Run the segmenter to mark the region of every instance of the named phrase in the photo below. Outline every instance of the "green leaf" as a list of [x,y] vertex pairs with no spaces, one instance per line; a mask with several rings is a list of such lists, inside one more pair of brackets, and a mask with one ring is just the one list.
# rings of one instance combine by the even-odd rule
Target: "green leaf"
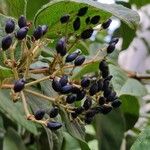
[[66,33],[66,25],[62,25],[59,20],[62,15],[66,14],[70,14],[71,16],[70,20],[72,20],[68,23],[68,27],[67,31],[68,33],[72,33],[74,32],[73,28],[72,23],[78,10],[83,7],[88,6],[89,9],[88,10],[87,14],[81,18],[81,25],[80,30],[76,33],[79,33],[84,29],[86,28],[86,24],[85,21],[86,17],[90,15],[91,13],[94,17],[94,15],[100,14],[101,18],[101,22],[105,21],[113,15],[120,19],[132,28],[135,29],[137,26],[139,22],[139,18],[138,14],[134,11],[124,7],[120,5],[112,4],[110,5],[106,4],[102,4],[98,2],[87,0],[55,0],[57,1],[53,1],[48,4],[47,4],[40,9],[36,15],[34,21],[35,26],[42,24],[46,24],[48,25],[50,29],[48,33],[47,32],[48,37],[52,38],[56,38],[63,35],[60,35],[61,32],[64,36]]
[[[136,97],[129,95],[122,95],[120,98],[122,102],[121,109],[123,113],[125,119],[126,125],[126,130],[132,129],[137,121],[139,117],[139,110],[140,108],[138,100]],[[131,107],[132,106],[134,107]]]
[[139,136],[133,145],[132,144],[131,150],[148,150],[150,146],[150,126],[148,126],[148,127],[144,129],[144,130]]
[[11,91],[5,90],[0,90],[0,98],[1,96],[0,103],[0,111],[1,111],[5,114],[7,114],[7,117],[19,124],[23,126],[25,128],[32,133],[36,135],[38,135],[38,132],[36,127],[34,123],[30,121],[28,121],[25,117],[25,115],[23,111],[22,103],[13,103],[11,99],[10,100],[10,96],[9,92]]
[[95,127],[96,129],[96,134],[98,138],[99,144],[99,150],[119,150],[122,142],[122,140],[124,136],[125,128],[124,119],[121,113],[117,108],[116,110],[114,110],[110,113],[107,115],[101,115],[97,116],[96,121]]
[[129,2],[132,4],[137,4],[135,5],[139,8],[150,3],[149,0],[130,0]]
[[134,79],[128,78],[123,70],[122,70],[118,67],[111,64],[109,66],[111,76],[112,74],[113,76],[112,83],[115,90],[116,92],[117,90],[118,95],[125,95],[140,96],[144,96],[146,94],[146,90],[144,86],[138,81]]
[[21,138],[14,129],[10,128],[9,127],[5,135],[3,145],[3,150],[26,150],[25,146]]

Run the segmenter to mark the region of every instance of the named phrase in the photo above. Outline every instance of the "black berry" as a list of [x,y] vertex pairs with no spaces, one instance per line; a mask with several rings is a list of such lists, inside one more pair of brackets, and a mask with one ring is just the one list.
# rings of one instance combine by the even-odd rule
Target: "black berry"
[[121,101],[120,101],[117,99],[113,101],[111,105],[113,106],[111,107],[117,108],[121,105]]
[[74,53],[68,55],[66,58],[65,62],[71,62],[76,59],[76,57],[80,54],[78,52],[74,52]]
[[103,71],[102,72],[102,76],[103,78],[107,78],[109,75],[109,70],[105,70]]
[[87,77],[86,77],[82,79],[81,82],[81,86],[84,88],[88,87],[90,84],[90,79]]
[[107,90],[109,86],[110,82],[109,80],[104,80],[103,85],[103,91]]
[[114,43],[117,44],[119,40],[119,38],[112,38],[110,42],[108,43],[110,44]]
[[89,94],[92,96],[96,94],[98,91],[98,84],[97,83],[93,83],[90,88],[89,90]]
[[49,114],[50,118],[53,118],[57,116],[59,112],[59,111],[58,107],[54,107],[50,110]]
[[62,127],[62,124],[58,122],[52,121],[53,122],[48,122],[47,125],[48,128],[52,130],[57,130]]
[[75,113],[79,115],[80,114],[84,111],[84,108],[82,107],[78,107],[74,109]]
[[98,92],[102,90],[103,88],[103,81],[104,80],[100,79],[97,81],[98,87]]
[[41,38],[43,34],[43,31],[41,26],[38,26],[35,30],[33,34],[34,39],[37,40]]
[[2,40],[1,44],[2,48],[4,51],[10,48],[10,47],[12,43],[12,37],[10,35],[6,35],[8,36],[5,36]]
[[73,27],[75,31],[79,30],[81,22],[79,17],[78,17],[74,20],[73,25]]
[[66,85],[62,87],[61,92],[63,94],[69,94],[72,90],[73,86],[72,88],[72,85]]
[[81,38],[83,39],[87,39],[91,37],[93,33],[94,30],[90,28],[91,29],[88,29],[84,30],[81,34]]
[[86,97],[86,99],[83,104],[83,108],[86,110],[88,110],[92,105],[92,99],[90,97]]
[[46,34],[48,30],[48,26],[47,25],[43,25],[41,26],[42,28],[43,35],[45,35]]
[[115,43],[113,43],[109,44],[109,46],[107,48],[107,52],[108,54],[112,53],[115,49]]
[[112,111],[112,107],[107,105],[105,105],[101,106],[102,110],[101,108],[101,113],[103,114],[107,114]]
[[90,22],[91,21],[90,17],[87,17],[85,21],[86,24],[88,25]]
[[75,66],[79,66],[83,64],[85,60],[85,56],[81,55],[82,56],[79,56],[75,59],[74,64]]
[[68,14],[63,15],[60,19],[60,22],[63,24],[68,22],[70,18],[70,15]]
[[77,95],[75,94],[71,94],[67,96],[66,101],[66,102],[70,104],[76,101],[77,97]]
[[22,16],[19,17],[18,22],[18,26],[21,28],[28,26],[27,25],[26,17],[22,15]]
[[13,89],[15,93],[18,92],[22,91],[24,88],[25,84],[25,80],[24,79],[20,79],[16,81],[14,85]]
[[60,83],[60,82],[55,79],[53,79],[52,83],[52,87],[56,92],[60,92],[62,87]]
[[104,60],[102,60],[99,65],[100,72],[101,71],[108,70],[108,65],[106,61]]
[[108,76],[103,80],[107,81],[106,80],[110,81],[113,77],[114,76],[110,75]]
[[24,28],[19,29],[16,34],[16,38],[19,40],[23,40],[26,36],[28,31],[28,28],[26,27],[22,27]]
[[81,90],[79,91],[81,92],[77,93],[77,97],[76,101],[80,101],[81,100],[85,97],[86,93],[86,91],[85,90]]
[[44,115],[45,115],[45,111],[43,110],[39,110],[35,112],[34,116],[36,120],[40,120],[43,119]]
[[98,15],[94,15],[96,16],[92,17],[90,22],[92,23],[90,24],[94,24],[94,25],[98,23],[100,20],[100,16]]
[[78,10],[77,16],[83,16],[87,13],[88,9],[88,7],[86,6],[81,8]]
[[15,27],[15,22],[11,19],[10,19],[6,21],[5,30],[6,33],[12,33],[14,31]]
[[99,101],[99,105],[104,105],[106,101],[106,98],[104,97],[100,97],[98,103]]
[[68,82],[68,77],[69,76],[65,75],[61,77],[59,81],[61,85],[61,86],[65,86]]
[[93,117],[85,117],[84,121],[86,124],[90,124],[93,120]]
[[112,21],[113,20],[109,19],[107,21],[102,24],[102,28],[105,29],[107,29],[110,25]]

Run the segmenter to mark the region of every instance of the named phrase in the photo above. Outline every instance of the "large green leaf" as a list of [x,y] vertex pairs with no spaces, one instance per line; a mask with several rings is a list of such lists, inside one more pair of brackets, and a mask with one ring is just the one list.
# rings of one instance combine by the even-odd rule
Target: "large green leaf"
[[149,126],[145,129],[144,130],[139,136],[131,148],[131,150],[149,150],[150,146],[150,126]]
[[130,0],[129,2],[132,4],[136,4],[138,8],[139,6],[139,8],[150,3],[149,0]]
[[5,135],[3,145],[3,150],[26,150],[25,146],[21,138],[14,129],[10,128],[9,127]]
[[136,28],[139,22],[139,18],[138,14],[134,11],[124,7],[120,5],[113,4],[109,5],[105,4],[102,4],[98,2],[87,0],[55,0],[44,6],[38,12],[35,17],[34,22],[35,26],[39,25],[40,24],[46,24],[48,25],[50,29],[48,33],[46,34],[51,38],[52,38],[60,36],[60,33],[64,35],[66,34],[66,31],[65,25],[61,25],[60,21],[59,20],[62,15],[66,14],[70,14],[71,16],[70,22],[68,25],[68,30],[67,32],[70,33],[74,32],[73,29],[72,23],[79,9],[82,7],[88,6],[89,9],[88,10],[87,14],[83,17],[81,19],[81,26],[79,31],[78,32],[78,33],[83,30],[86,26],[85,20],[87,16],[93,16],[99,14],[100,14],[101,18],[101,22],[105,21],[107,19],[113,15],[120,19],[134,29]]
[[20,102],[16,103],[13,103],[11,99],[10,100],[10,96],[9,92],[11,91],[1,90],[0,91],[0,111],[1,111],[5,114],[7,114],[7,117],[11,119],[17,123],[21,125],[29,131],[34,134],[37,135],[38,133],[37,129],[34,123],[30,121],[28,121],[25,117],[25,113],[24,115],[22,104],[18,103]]

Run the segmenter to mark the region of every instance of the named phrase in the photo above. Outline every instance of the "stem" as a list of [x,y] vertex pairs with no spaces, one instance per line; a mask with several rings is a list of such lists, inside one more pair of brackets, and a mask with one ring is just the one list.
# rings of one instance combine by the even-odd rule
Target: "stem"
[[7,60],[7,56],[5,51],[3,51],[2,53],[3,61],[4,65]]

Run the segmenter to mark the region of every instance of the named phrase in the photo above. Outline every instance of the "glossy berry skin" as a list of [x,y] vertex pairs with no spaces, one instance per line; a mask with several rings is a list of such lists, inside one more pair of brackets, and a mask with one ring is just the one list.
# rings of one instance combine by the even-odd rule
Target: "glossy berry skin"
[[60,92],[62,87],[60,83],[60,82],[55,79],[53,79],[52,83],[52,87],[56,92]]
[[99,105],[104,105],[106,101],[106,98],[104,97],[100,97],[98,103],[99,101]]
[[107,52],[108,54],[112,53],[115,49],[115,43],[113,43],[109,44],[109,46],[107,48]]
[[106,114],[107,114],[112,111],[112,107],[110,106],[104,105],[102,106],[101,107],[101,113],[105,115]]
[[65,86],[68,82],[68,77],[69,76],[65,75],[61,77],[59,81],[61,85],[61,86]]
[[43,35],[45,35],[46,34],[48,30],[48,26],[47,25],[43,25],[41,26],[42,28]]
[[90,22],[92,22],[90,23],[94,25],[98,23],[99,23],[100,19],[100,16],[98,15],[94,15],[96,16],[92,17]]
[[36,120],[40,120],[43,119],[44,115],[45,115],[45,111],[43,110],[39,110],[35,112],[34,116]]
[[95,109],[94,108],[90,109],[87,111],[86,112],[85,117],[93,117],[99,112]]
[[89,94],[92,96],[96,94],[98,91],[98,84],[97,83],[93,83],[90,88],[89,90]]
[[28,26],[27,25],[26,17],[22,15],[22,16],[19,17],[18,22],[18,26],[21,28]]
[[43,35],[43,31],[41,26],[38,26],[35,30],[33,34],[34,39],[36,40],[40,39]]
[[51,130],[57,130],[62,127],[62,124],[58,122],[52,121],[47,123],[47,127]]
[[103,94],[105,98],[106,96],[106,98],[112,93],[112,89],[110,88],[106,88],[108,89],[105,89]]
[[74,53],[68,55],[66,58],[65,62],[71,62],[75,60],[79,54],[78,52],[74,52]]
[[90,84],[90,80],[87,76],[85,79],[84,77],[81,81],[81,85],[83,88],[87,88]]
[[85,15],[87,13],[88,9],[88,7],[86,6],[81,8],[78,10],[77,16],[81,16],[80,17]]
[[77,97],[77,95],[75,94],[71,94],[67,96],[66,101],[69,105],[70,104],[76,101]]
[[4,51],[10,48],[10,47],[12,43],[12,37],[10,35],[6,35],[8,36],[5,36],[2,40],[1,44],[2,48]]
[[112,38],[110,42],[108,43],[110,44],[114,43],[117,44],[119,40],[119,38]]
[[85,60],[85,56],[81,55],[82,56],[79,56],[75,59],[74,64],[75,66],[79,66],[83,64]]
[[81,38],[85,40],[91,37],[93,33],[94,30],[90,28],[91,29],[88,29],[84,30],[81,34]]
[[54,107],[50,110],[49,114],[50,118],[54,118],[58,115],[59,111],[60,110],[56,107]]
[[112,91],[107,97],[107,101],[113,101],[117,98],[116,93],[117,92]]
[[73,86],[72,88],[72,85],[66,85],[62,87],[61,92],[63,94],[69,94],[72,90]]
[[121,101],[120,101],[117,99],[113,101],[111,105],[112,105],[113,108],[117,108],[121,105]]
[[79,30],[81,22],[79,17],[78,17],[74,20],[73,24],[73,28],[75,32],[76,31]]
[[109,19],[107,21],[102,24],[102,28],[105,29],[107,29],[110,25],[112,21],[113,20]]
[[81,100],[85,97],[86,93],[86,91],[85,90],[81,90],[79,91],[81,92],[77,93],[77,97],[76,101],[80,101]]
[[107,90],[109,87],[110,81],[108,80],[104,80],[103,85],[103,91]]
[[90,17],[87,17],[85,21],[86,24],[89,25],[91,20]]
[[28,28],[26,27],[22,27],[24,28],[19,29],[16,34],[16,38],[19,40],[23,40],[26,36],[28,31]]
[[83,108],[86,110],[88,110],[92,105],[92,99],[89,97],[87,97],[83,104]]
[[60,19],[60,22],[63,24],[69,22],[70,16],[69,14],[67,14],[63,15]]
[[100,71],[108,70],[108,65],[106,61],[104,60],[103,60],[99,63],[99,67]]
[[57,53],[58,53],[62,56],[65,56],[67,52],[66,49],[66,41],[65,37],[63,37],[60,39],[59,40],[56,45],[56,49]]
[[23,90],[25,85],[25,80],[24,79],[20,79],[16,81],[14,85],[13,89],[15,93],[19,92]]
[[79,108],[75,108],[75,110],[74,110],[77,115],[78,113],[78,115],[82,113],[84,110],[84,108],[82,107],[77,107]]
[[13,32],[15,28],[15,22],[11,19],[10,19],[6,21],[5,30],[6,34],[7,32],[8,34]]
[[103,87],[103,81],[104,80],[100,79],[97,81],[98,87],[98,92],[101,91],[102,91]]
[[101,73],[103,78],[107,78],[109,75],[109,70],[103,70],[105,71],[101,71],[103,72]]

